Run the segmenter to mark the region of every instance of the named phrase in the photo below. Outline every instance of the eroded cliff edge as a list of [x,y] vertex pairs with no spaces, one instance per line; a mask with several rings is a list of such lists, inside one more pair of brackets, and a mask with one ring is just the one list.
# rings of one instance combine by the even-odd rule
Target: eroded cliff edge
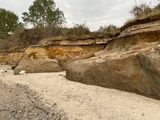
[[73,62],[68,64],[66,68],[66,75],[69,80],[95,85],[112,88],[133,92],[134,92],[148,96],[155,97],[160,99],[160,42],[160,20],[152,21],[147,23],[137,24],[128,27],[122,31],[119,37],[113,39],[109,41],[106,47],[103,51],[98,52],[95,57],[89,59],[81,60],[77,60]]
[[12,53],[2,55],[0,60],[1,62],[5,61],[7,63],[15,66],[14,73],[18,75],[20,70],[25,70],[29,73],[42,72],[57,72],[61,71],[66,70],[67,75],[65,76],[70,80],[95,85],[122,90],[139,93],[148,96],[154,97],[159,99],[160,97],[160,46],[160,19],[155,19],[157,20],[142,23],[133,24],[122,29],[120,35],[114,38],[110,39],[100,37],[98,38],[88,38],[76,40],[75,41],[66,39],[65,40],[43,41],[37,46],[32,46],[26,49],[24,52]]

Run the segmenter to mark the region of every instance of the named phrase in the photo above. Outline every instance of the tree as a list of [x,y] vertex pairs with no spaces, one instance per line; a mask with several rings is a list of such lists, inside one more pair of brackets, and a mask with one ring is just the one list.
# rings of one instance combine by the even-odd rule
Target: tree
[[141,16],[149,13],[149,11],[150,13],[152,9],[147,5],[144,3],[140,4],[142,5],[135,5],[131,11],[129,12],[136,18],[141,17]]
[[9,35],[9,33],[14,32],[14,31],[20,24],[18,21],[18,16],[14,13],[11,11],[0,8],[0,39],[4,39],[5,37]]
[[25,23],[27,23],[31,24],[35,27],[41,27],[54,26],[58,26],[62,25],[62,24],[65,20],[63,12],[58,9],[60,8],[56,8],[55,2],[52,0],[36,0],[32,3],[34,4],[30,6],[28,10],[29,10],[28,14],[27,12],[22,12],[23,16],[22,18]]

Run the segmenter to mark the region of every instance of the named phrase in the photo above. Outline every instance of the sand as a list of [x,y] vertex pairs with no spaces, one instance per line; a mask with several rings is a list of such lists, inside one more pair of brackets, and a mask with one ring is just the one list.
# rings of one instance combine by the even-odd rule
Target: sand
[[[132,93],[111,89],[88,85],[83,84],[67,80],[65,77],[65,72],[55,73],[42,73],[26,74],[25,76],[21,75],[13,75],[13,73],[10,69],[9,71],[4,77],[1,73],[0,80],[8,85],[19,84],[23,86],[28,86],[32,90],[39,94],[42,99],[42,101],[46,106],[51,107],[56,105],[56,110],[62,112],[66,116],[65,119],[74,120],[160,120],[160,101]],[[1,66],[2,68],[7,66]]]

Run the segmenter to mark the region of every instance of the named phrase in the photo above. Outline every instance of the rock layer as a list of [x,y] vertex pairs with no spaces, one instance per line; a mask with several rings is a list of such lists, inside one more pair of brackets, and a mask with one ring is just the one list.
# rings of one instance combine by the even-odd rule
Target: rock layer
[[27,73],[32,73],[49,72],[58,72],[62,71],[62,68],[57,60],[53,59],[51,59],[47,56],[46,51],[44,48],[28,48],[25,52],[21,60],[16,67],[14,71],[14,74],[20,74],[18,73],[22,70],[26,70]]
[[134,92],[148,96],[156,97],[156,98],[160,99],[160,44],[159,42],[160,38],[159,34],[160,32],[158,30],[153,32],[152,30],[148,29],[148,31],[144,33],[139,32],[137,33],[132,35],[128,35],[114,39],[108,43],[106,49],[100,52],[96,53],[96,57],[84,60],[78,60],[68,64],[66,67],[66,75],[69,80],[80,82],[87,84],[99,85],[100,86],[119,89]]
[[19,61],[20,61],[22,57],[24,52],[13,52],[15,53],[10,53],[0,54],[0,63],[3,64],[16,65],[17,65]]
[[[105,48],[105,45],[97,45],[95,46],[52,46],[44,48],[43,47],[33,46],[29,47],[24,53],[22,57],[19,62],[14,71],[15,74],[20,74],[18,73],[22,70],[26,70],[28,73],[32,73],[49,72],[59,72],[63,70],[64,70],[65,66],[64,64],[69,61],[73,61],[79,59],[86,59],[92,57],[96,56],[95,55],[94,53]],[[63,67],[63,68],[61,67],[62,65]]]

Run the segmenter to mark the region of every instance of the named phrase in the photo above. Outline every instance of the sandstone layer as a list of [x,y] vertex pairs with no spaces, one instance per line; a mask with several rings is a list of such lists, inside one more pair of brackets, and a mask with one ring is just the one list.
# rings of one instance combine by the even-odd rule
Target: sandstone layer
[[3,64],[16,65],[17,65],[19,61],[20,61],[22,57],[24,52],[15,52],[13,53],[6,53],[0,54],[0,63]]
[[[87,84],[97,85],[105,87],[114,88],[127,91],[134,92],[148,96],[155,97],[160,99],[160,44],[159,39],[160,41],[160,26],[159,28],[160,23],[159,21],[147,24],[136,25],[128,28],[123,31],[118,38],[113,39],[108,43],[106,48],[103,51],[96,53],[96,56],[92,58],[84,60],[78,60],[68,64],[66,67],[67,73],[66,75],[68,79],[75,81],[80,82]],[[127,33],[128,30],[128,35]]]
[[[73,61],[79,59],[86,59],[92,57],[96,56],[95,55],[94,53],[98,51],[103,50],[105,47],[105,45],[86,46],[80,46],[74,45],[76,46],[53,46],[47,47],[33,46],[28,48],[24,53],[22,57],[18,63],[14,71],[16,75],[17,74],[22,70],[26,70],[28,74],[29,73],[33,73],[48,72],[59,72],[63,70],[64,70],[66,62],[71,61]],[[63,69],[62,67],[63,65]]]
[[46,51],[44,48],[28,48],[25,52],[22,58],[16,67],[14,71],[14,74],[20,74],[18,73],[22,70],[26,70],[27,73],[31,73],[44,72],[58,72],[62,71],[62,68],[57,60],[53,59],[51,59],[47,56]]

